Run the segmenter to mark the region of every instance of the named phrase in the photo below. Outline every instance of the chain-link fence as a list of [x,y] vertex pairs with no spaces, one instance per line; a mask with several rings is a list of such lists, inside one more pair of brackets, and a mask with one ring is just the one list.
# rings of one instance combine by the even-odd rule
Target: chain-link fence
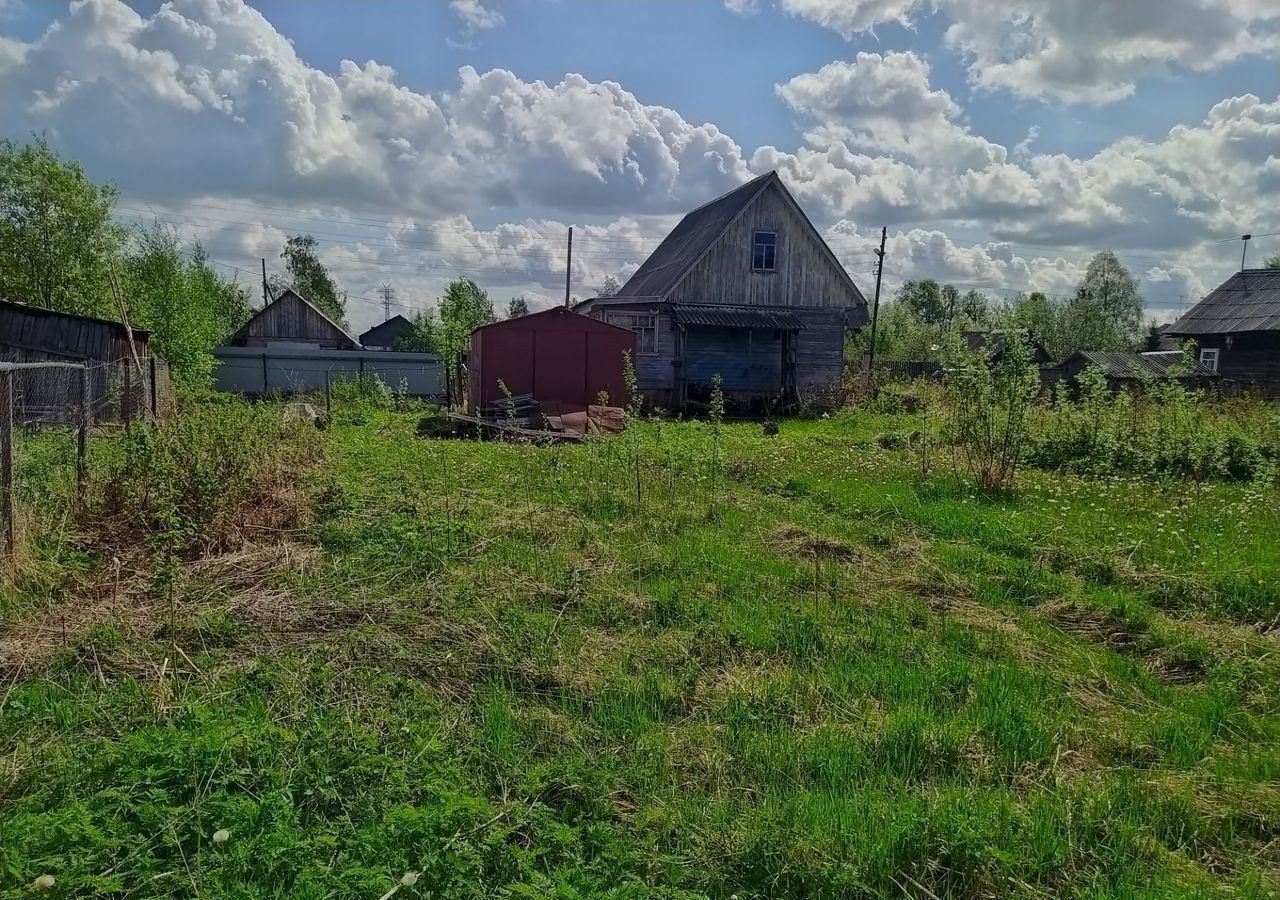
[[52,361],[0,362],[0,551],[6,571],[11,571],[25,544],[65,516],[85,484],[90,437],[95,429],[128,427],[172,414],[175,405],[168,367],[161,359],[149,358],[108,363]]

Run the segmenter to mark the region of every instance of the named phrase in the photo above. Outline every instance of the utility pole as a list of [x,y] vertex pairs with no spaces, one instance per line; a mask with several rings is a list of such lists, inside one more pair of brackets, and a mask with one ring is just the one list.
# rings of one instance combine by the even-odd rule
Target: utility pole
[[1242,250],[1241,272],[1245,269],[1245,261],[1247,253],[1248,243],[1252,238],[1252,233],[1248,233],[1241,236],[1243,245]]
[[887,227],[882,227],[882,234],[879,249],[875,251],[878,260],[871,326],[871,342],[868,369],[868,385],[873,377],[876,349],[876,341],[878,318],[878,308],[881,290],[887,234]]
[[572,271],[572,257],[573,227],[569,226],[568,233],[567,256],[565,290],[565,306],[567,309],[570,305],[571,271]]
[[261,258],[262,274],[262,292],[264,307],[270,303],[268,283],[265,262],[265,258]]
[[388,283],[384,283],[379,290],[382,297],[382,303],[384,310],[384,322],[389,320],[391,307],[395,299],[395,289]]

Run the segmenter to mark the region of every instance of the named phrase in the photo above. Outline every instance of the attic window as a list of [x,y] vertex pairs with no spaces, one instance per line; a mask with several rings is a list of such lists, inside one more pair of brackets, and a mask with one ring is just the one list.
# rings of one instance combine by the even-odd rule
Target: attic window
[[777,236],[776,232],[766,231],[756,231],[753,236],[752,257],[752,270],[760,272],[771,272],[776,270],[776,260]]

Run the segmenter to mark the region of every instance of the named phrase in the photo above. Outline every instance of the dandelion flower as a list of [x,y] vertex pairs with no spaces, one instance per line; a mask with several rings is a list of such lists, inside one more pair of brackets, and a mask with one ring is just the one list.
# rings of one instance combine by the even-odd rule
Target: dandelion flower
[[230,835],[229,831],[225,829],[219,829],[213,834],[212,839],[214,843],[224,843],[229,839]]
[[33,886],[38,890],[49,890],[53,888],[55,884],[55,877],[49,874],[44,874],[35,879]]
[[419,873],[411,871],[404,873],[404,874],[400,880],[401,885],[408,887],[413,887],[419,879]]

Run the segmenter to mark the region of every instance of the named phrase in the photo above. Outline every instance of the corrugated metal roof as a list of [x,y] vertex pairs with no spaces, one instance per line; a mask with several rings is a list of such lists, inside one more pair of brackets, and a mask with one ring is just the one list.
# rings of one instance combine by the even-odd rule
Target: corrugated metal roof
[[1077,355],[1103,370],[1104,374],[1112,378],[1126,379],[1167,377],[1175,374],[1185,377],[1210,378],[1217,377],[1217,373],[1198,362],[1194,363],[1189,371],[1175,372],[1175,368],[1185,364],[1182,351],[1161,351],[1141,354],[1130,352],[1102,351],[1078,351]]
[[1165,334],[1174,335],[1224,334],[1256,331],[1280,331],[1280,269],[1247,269],[1233,275],[1165,330]]
[[675,321],[682,325],[795,331],[804,329],[802,321],[794,314],[785,310],[761,308],[698,306],[672,306]]
[[664,296],[688,269],[719,236],[729,224],[777,175],[771,172],[753,179],[688,213],[628,280],[616,296],[620,298],[642,296]]

